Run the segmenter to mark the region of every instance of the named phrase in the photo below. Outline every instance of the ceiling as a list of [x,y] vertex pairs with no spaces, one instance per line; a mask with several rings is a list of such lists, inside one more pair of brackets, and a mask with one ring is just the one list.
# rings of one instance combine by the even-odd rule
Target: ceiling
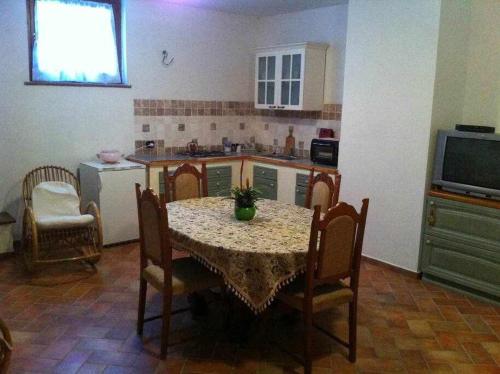
[[341,4],[345,4],[349,0],[166,0],[173,3],[205,8],[227,12],[247,15],[260,16],[266,16],[292,12]]

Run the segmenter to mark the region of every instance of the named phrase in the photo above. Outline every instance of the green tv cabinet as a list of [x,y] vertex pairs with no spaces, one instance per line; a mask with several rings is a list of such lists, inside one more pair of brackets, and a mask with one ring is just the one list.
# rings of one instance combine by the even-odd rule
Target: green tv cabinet
[[500,201],[477,198],[436,190],[431,190],[426,201],[425,220],[421,244],[420,269],[424,280],[428,280],[493,301],[500,305]]

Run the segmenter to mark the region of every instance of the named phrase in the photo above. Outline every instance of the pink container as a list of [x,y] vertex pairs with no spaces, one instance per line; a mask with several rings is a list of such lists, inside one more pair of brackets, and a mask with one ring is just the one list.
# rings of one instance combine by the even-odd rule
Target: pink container
[[105,163],[117,163],[121,159],[122,155],[118,150],[102,150],[97,156],[99,159]]

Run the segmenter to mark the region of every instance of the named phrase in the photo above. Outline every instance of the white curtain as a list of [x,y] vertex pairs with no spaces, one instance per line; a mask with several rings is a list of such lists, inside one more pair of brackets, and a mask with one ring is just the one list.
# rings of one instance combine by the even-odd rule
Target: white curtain
[[121,83],[115,32],[115,23],[113,9],[110,4],[81,0],[36,0],[35,5],[35,41],[33,49],[33,80],[52,81],[62,81],[104,83]]

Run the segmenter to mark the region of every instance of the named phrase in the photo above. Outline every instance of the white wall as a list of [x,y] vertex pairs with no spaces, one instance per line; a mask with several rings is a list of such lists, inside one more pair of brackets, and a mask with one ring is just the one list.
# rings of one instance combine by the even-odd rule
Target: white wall
[[327,52],[325,82],[325,103],[342,103],[344,71],[345,48],[347,24],[347,4],[341,4],[335,6],[260,18],[256,43],[259,48],[268,46],[306,41],[328,43],[330,46]]
[[471,22],[467,60],[467,72],[463,118],[464,123],[468,124],[489,125],[497,126],[496,131],[500,134],[500,7],[500,0],[472,0]]
[[464,105],[467,61],[467,52],[470,29],[471,1],[467,0],[442,0],[436,69],[430,138],[426,186],[430,188],[435,150],[436,137],[438,129],[455,129],[455,124],[462,123],[462,118]]
[[[168,4],[166,1],[146,0],[127,0],[127,34],[128,66],[131,89],[107,88],[26,86],[22,83],[28,79],[28,57],[25,0],[0,0],[0,115],[0,210],[6,209],[16,216],[19,210],[18,201],[21,190],[21,181],[26,172],[39,165],[56,164],[75,170],[79,162],[90,159],[102,148],[116,148],[126,153],[132,152],[134,136],[133,98],[169,98],[190,99],[251,100],[253,96],[253,77],[254,18]],[[174,64],[167,69],[161,65],[162,49],[167,49],[175,58]]]
[[[147,98],[170,98],[200,100],[222,100],[249,101],[253,99],[253,74],[256,17],[243,16],[172,4],[166,1],[148,0],[128,0],[127,28],[129,75],[130,81],[134,88],[134,97]],[[163,49],[168,50],[169,55],[176,57],[171,67],[165,68],[161,63]]]
[[415,1],[385,0],[377,1],[350,0],[349,4],[346,53],[341,147],[339,158],[339,167],[343,175],[341,193],[341,199],[355,203],[359,208],[362,198],[370,197],[370,204],[364,246],[364,254],[413,271],[417,269],[422,214],[434,88],[441,2],[437,0]]

